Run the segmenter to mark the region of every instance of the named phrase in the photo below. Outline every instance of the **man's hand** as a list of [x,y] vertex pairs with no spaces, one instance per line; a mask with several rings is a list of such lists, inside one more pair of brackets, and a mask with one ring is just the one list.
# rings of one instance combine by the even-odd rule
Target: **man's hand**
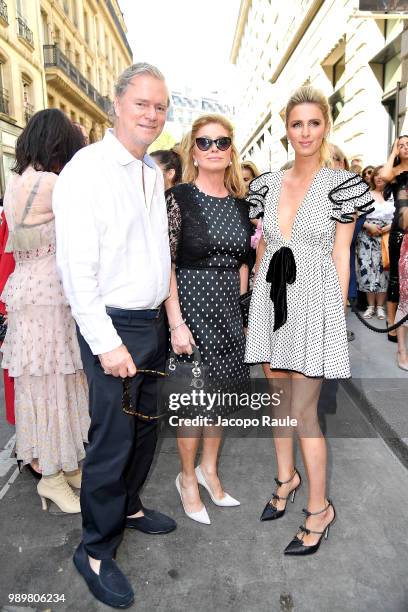
[[111,351],[99,355],[100,362],[105,374],[123,378],[136,376],[137,369],[132,358],[125,345],[122,345]]

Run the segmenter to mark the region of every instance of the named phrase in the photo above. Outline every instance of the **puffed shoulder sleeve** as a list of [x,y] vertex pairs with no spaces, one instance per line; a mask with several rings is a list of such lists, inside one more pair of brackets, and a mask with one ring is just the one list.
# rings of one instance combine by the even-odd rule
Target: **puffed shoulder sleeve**
[[358,174],[354,174],[347,171],[334,171],[334,186],[329,193],[328,196],[333,205],[332,219],[344,223],[350,223],[354,221],[354,215],[359,211],[365,213],[370,213],[373,209],[371,205],[374,201],[371,195],[369,187]]
[[257,219],[264,216],[265,200],[270,188],[269,179],[271,173],[265,173],[252,180],[249,186],[249,192],[245,200],[249,203],[249,215],[250,219]]
[[171,257],[172,262],[176,263],[177,259],[178,249],[181,233],[181,214],[179,204],[178,204],[174,193],[169,189],[166,193],[166,200],[168,220],[169,238]]

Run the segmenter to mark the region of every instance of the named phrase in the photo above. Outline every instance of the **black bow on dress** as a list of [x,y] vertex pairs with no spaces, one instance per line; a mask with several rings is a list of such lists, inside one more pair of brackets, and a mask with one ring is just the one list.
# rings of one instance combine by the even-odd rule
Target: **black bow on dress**
[[272,256],[266,276],[266,281],[271,283],[270,297],[274,305],[275,316],[274,317],[274,326],[273,331],[277,331],[287,320],[287,290],[286,283],[292,284],[296,278],[296,265],[293,253],[290,248],[283,246],[277,251]]

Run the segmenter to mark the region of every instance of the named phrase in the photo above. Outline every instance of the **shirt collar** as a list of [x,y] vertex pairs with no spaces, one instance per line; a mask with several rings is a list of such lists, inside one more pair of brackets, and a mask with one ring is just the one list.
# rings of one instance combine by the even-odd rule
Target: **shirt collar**
[[[108,128],[105,133],[103,141],[105,145],[109,148],[115,157],[119,164],[126,165],[133,162],[140,162],[140,160],[134,157],[115,136],[112,128]],[[155,164],[153,160],[150,156],[146,154],[143,158],[143,162],[149,167],[155,170]]]

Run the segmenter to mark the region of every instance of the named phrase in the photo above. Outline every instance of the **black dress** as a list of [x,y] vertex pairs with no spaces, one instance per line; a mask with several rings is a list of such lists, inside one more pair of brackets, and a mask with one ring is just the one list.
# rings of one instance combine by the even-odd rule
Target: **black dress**
[[401,215],[402,209],[408,206],[408,171],[404,171],[395,177],[395,182],[389,183],[384,191],[384,197],[393,193],[395,210],[390,232],[389,241],[389,257],[390,261],[389,274],[389,280],[387,296],[389,302],[399,303],[399,263],[401,244],[405,234],[405,230],[401,225]]
[[223,198],[208,196],[191,184],[179,184],[166,192],[172,262],[176,264],[176,275],[181,311],[200,351],[203,363],[209,366],[209,378],[224,388],[228,386],[228,382],[246,384],[249,380],[249,367],[244,363],[245,341],[242,316],[239,305],[240,289],[239,267],[247,261],[250,247],[251,228],[248,206],[245,201],[228,196]]

